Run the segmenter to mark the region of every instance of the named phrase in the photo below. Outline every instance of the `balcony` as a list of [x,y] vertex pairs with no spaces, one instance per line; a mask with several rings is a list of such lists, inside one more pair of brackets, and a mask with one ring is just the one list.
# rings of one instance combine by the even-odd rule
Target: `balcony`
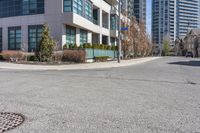
[[100,25],[100,21],[99,23],[100,19],[100,15],[99,10],[101,10],[97,7],[93,5],[93,23],[96,25]]
[[112,37],[116,37],[114,38],[118,37],[119,34],[117,33],[119,33],[118,30],[111,30],[110,33],[111,38]]
[[114,5],[118,3],[120,1],[118,0],[103,0],[105,1],[111,5]]
[[118,11],[116,7],[112,6],[111,7],[111,14],[115,14],[118,15]]
[[102,12],[102,27],[108,29],[109,27],[109,14],[107,12],[103,11]]

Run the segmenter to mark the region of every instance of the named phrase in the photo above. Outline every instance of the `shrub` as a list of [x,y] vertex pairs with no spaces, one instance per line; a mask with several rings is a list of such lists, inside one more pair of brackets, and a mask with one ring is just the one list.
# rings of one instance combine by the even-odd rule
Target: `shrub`
[[0,61],[3,61],[4,59],[3,55],[0,55]]
[[107,50],[111,50],[111,46],[109,45],[105,45],[105,49]]
[[63,50],[66,50],[68,48],[66,44],[63,46]]
[[27,61],[39,61],[36,55],[30,55],[28,56],[27,57]]
[[109,59],[107,58],[111,58],[108,56],[96,56],[98,57],[94,57],[95,62],[105,62]]
[[53,61],[60,62],[62,61],[63,57],[63,52],[61,51],[56,51],[58,52],[54,52],[53,59]]
[[86,54],[84,50],[64,50],[63,53],[63,61],[66,61],[80,63],[84,63],[85,61]]
[[52,58],[53,54],[54,46],[55,48],[55,43],[53,39],[51,38],[50,33],[49,26],[46,24],[45,23],[43,30],[40,42],[39,41],[39,45],[36,51],[36,55],[40,61],[45,62],[43,61],[48,61]]
[[112,45],[111,48],[111,50],[118,50],[118,46]]
[[99,49],[103,49],[102,50],[104,49],[104,45],[103,44],[99,44]]
[[4,60],[10,61],[14,61],[23,60],[25,59],[25,54],[23,52],[19,51],[13,51],[7,50],[9,51],[3,51],[1,55],[2,55]]
[[94,49],[109,50],[117,50],[117,46],[113,46],[102,44],[92,44],[92,45],[89,43],[85,43],[85,44],[78,46],[75,44],[64,45],[63,48],[63,50],[70,49],[88,49],[86,48],[91,49],[91,48]]
[[85,43],[84,45],[83,43],[83,48],[92,48],[92,45],[89,43]]
[[99,44],[92,44],[92,48],[95,49],[100,49]]
[[170,44],[169,40],[164,39],[166,40],[163,41],[163,45],[162,56],[168,56],[170,52]]
[[77,48],[82,49],[84,48],[83,45],[81,45]]

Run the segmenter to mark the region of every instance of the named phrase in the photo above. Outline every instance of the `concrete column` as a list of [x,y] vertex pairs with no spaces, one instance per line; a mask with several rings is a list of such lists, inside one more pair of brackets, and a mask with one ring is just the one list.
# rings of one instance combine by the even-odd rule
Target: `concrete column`
[[87,40],[89,41],[87,42],[92,44],[92,32],[88,32],[88,37],[87,35],[88,39]]
[[2,27],[2,38],[3,50],[8,50],[8,27]]
[[102,34],[103,33],[99,34],[99,43],[102,44]]
[[111,45],[111,37],[110,39],[111,35],[110,37],[111,28],[110,25],[111,21],[110,23],[110,18],[111,14],[109,12],[108,17],[108,26],[109,32],[108,41],[108,45]]
[[111,45],[111,39],[109,35],[108,38],[108,45]]
[[102,20],[102,16],[103,18],[102,13],[102,9],[100,9],[99,12],[100,21],[100,25],[101,29],[100,27],[101,31],[100,29],[99,39],[99,43],[102,44],[102,26],[103,28]]
[[79,46],[80,46],[80,29],[78,28],[76,28],[76,45]]
[[63,47],[66,43],[66,25],[62,24],[62,45]]
[[109,12],[108,17],[108,28],[110,31],[110,16],[111,14]]
[[99,9],[99,26],[102,27],[103,26],[102,23],[102,9]]
[[22,36],[21,41],[22,41],[21,48],[22,51],[28,51],[28,26],[26,25],[22,25],[21,28],[21,32]]

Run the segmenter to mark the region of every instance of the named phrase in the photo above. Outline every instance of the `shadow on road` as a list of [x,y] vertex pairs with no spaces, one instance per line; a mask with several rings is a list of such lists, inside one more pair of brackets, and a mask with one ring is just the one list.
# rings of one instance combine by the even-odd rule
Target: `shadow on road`
[[167,64],[179,65],[192,66],[196,67],[200,67],[200,61],[180,61],[176,62],[171,62]]

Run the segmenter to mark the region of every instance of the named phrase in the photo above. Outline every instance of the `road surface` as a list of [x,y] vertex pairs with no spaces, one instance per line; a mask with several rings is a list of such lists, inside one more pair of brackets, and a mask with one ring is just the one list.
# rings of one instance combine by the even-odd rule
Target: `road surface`
[[12,70],[0,69],[0,112],[14,112],[23,114],[25,117],[25,122],[20,126],[10,131],[10,133],[175,133],[200,133],[200,59],[195,59],[175,57],[168,57],[133,66],[108,69],[88,70],[58,71],[33,71]]

